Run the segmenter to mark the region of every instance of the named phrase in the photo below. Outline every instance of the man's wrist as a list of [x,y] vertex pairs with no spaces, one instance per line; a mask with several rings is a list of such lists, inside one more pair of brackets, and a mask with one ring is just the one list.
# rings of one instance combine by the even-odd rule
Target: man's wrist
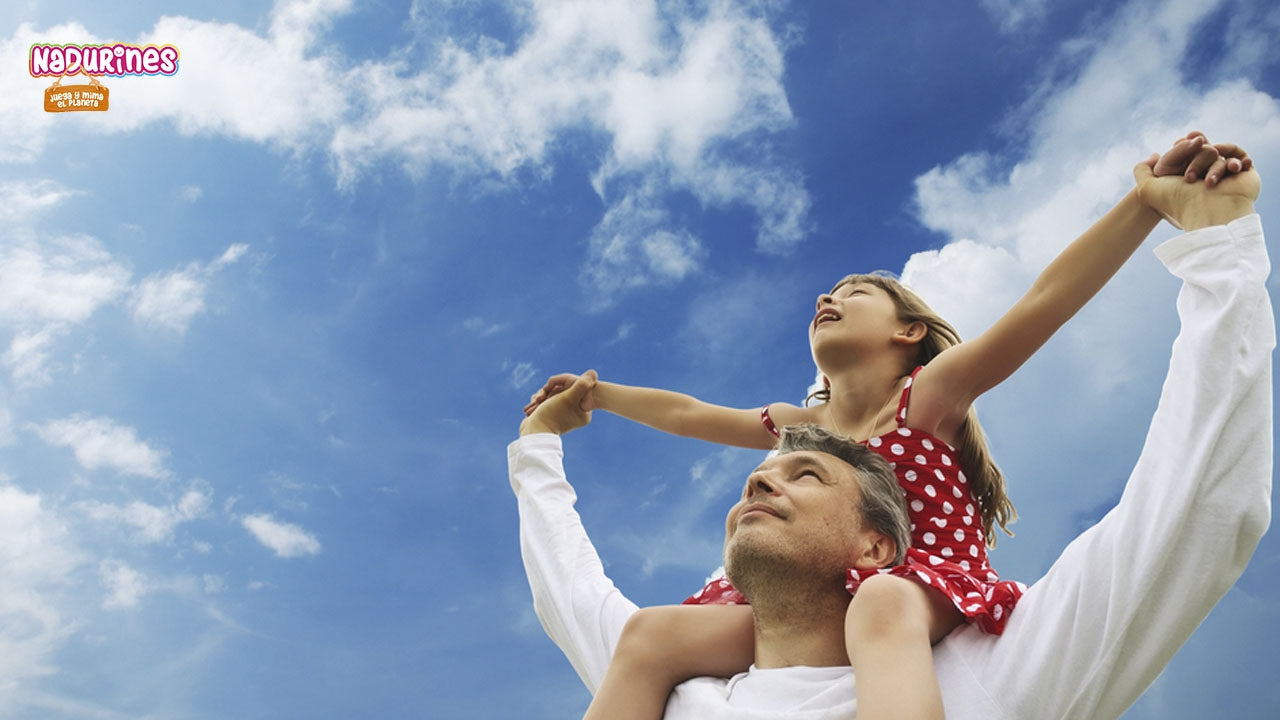
[[1242,198],[1237,202],[1224,203],[1220,201],[1205,205],[1196,204],[1188,208],[1181,219],[1182,229],[1187,232],[1208,227],[1228,224],[1233,221],[1251,214],[1255,213],[1254,202]]
[[542,433],[560,434],[549,426],[535,415],[525,418],[521,423],[519,429],[519,436]]

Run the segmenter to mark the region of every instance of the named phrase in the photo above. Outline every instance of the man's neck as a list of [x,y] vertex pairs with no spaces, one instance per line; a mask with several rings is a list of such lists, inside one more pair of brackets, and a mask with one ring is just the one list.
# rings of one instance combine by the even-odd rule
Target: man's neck
[[797,666],[811,666],[816,667],[849,665],[849,660],[844,641],[844,628],[849,596],[797,598],[793,595],[779,599],[776,603],[766,598],[752,599],[755,621],[755,666],[764,669]]

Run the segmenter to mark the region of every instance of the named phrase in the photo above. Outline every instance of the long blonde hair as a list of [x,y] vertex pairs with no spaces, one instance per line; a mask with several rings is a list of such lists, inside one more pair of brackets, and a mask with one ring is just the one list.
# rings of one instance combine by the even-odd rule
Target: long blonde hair
[[[1007,494],[1004,476],[992,458],[975,409],[971,407],[958,432],[958,448],[962,467],[971,479],[970,488],[979,506],[987,547],[994,548],[996,543],[995,525],[1010,536],[1014,536],[1007,526],[1018,518],[1016,511]],[[953,327],[933,310],[914,292],[890,275],[878,273],[848,275],[836,284],[830,292],[834,293],[842,286],[855,283],[869,283],[885,291],[896,305],[900,323],[922,322],[928,328],[925,337],[920,341],[914,365],[924,365],[947,348],[959,344],[961,339]],[[830,400],[830,388],[821,388],[809,397],[826,403]]]

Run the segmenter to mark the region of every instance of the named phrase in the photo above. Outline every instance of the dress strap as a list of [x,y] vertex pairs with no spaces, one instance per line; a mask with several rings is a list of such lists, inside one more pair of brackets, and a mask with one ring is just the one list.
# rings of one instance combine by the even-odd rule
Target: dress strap
[[916,367],[912,372],[903,389],[895,418],[897,427],[901,428],[906,426],[906,421],[907,409],[909,402],[911,388],[914,382],[916,375],[923,369],[923,365]]
[[776,437],[780,437],[780,433],[770,416],[769,411],[769,406],[767,405],[761,409],[760,415],[762,423],[767,430]]

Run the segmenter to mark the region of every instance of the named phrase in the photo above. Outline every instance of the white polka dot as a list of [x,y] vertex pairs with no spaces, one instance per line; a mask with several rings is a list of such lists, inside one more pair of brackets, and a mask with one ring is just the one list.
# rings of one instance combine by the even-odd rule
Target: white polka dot
[[915,470],[907,470],[904,474],[905,479],[910,482],[915,482],[918,476]]
[[997,582],[999,578],[994,572],[989,572],[987,576],[989,582]]
[[915,532],[917,527],[915,523],[911,523],[910,528],[910,532]]
[[952,486],[953,496],[958,499],[962,499],[964,495],[963,491],[961,490],[959,486]]
[[952,557],[954,553],[951,547],[945,547],[941,549],[941,553],[944,557],[948,557],[948,558]]
[[898,456],[902,455],[905,451],[904,447],[901,444],[895,443],[890,446],[890,451],[893,455]]
[[967,607],[967,612],[975,613],[981,611],[982,606],[977,604],[972,604]]
[[985,594],[985,600],[989,601],[992,599],[994,588],[988,587]]
[[961,529],[957,529],[954,534],[956,540],[961,542],[964,538],[964,531]]
[[906,488],[900,485],[899,489],[904,498],[907,494]]
[[906,414],[906,408],[903,408],[898,414],[898,418],[905,420]]
[[944,466],[951,467],[952,463],[950,456],[945,453],[941,455],[941,461]]
[[980,598],[982,597],[981,593],[975,591],[971,591],[966,594],[965,598]]
[[945,482],[946,478],[940,469],[934,469],[934,473],[938,480]]
[[912,511],[917,512],[921,512],[924,508],[924,504],[921,500],[917,499],[911,501],[910,506]]
[[975,545],[970,545],[969,550],[969,554],[976,559],[979,555],[979,548]]
[[934,556],[930,556],[929,559],[930,564],[935,565],[939,565],[944,562],[941,558]]
[[873,437],[868,440],[868,445],[874,448],[879,447],[882,443],[881,438],[877,437]]
[[909,377],[904,385],[904,389],[909,388],[911,387],[914,379],[914,377]]
[[975,513],[975,506],[971,503],[967,504],[965,509],[967,514],[972,515]]
[[726,580],[720,580],[717,585],[721,588],[728,588],[730,583]]
[[1020,591],[1024,592],[1027,590],[1027,586],[1023,583],[1019,581],[1015,581],[1015,585],[1019,588]]
[[971,567],[969,562],[966,560],[960,560],[959,565],[966,571],[970,571]]
[[1002,617],[1003,611],[1003,607],[1000,605],[996,605],[993,610],[993,617],[998,620]]
[[943,511],[947,514],[952,514],[954,511],[954,506],[948,501],[944,501],[942,507]]
[[930,519],[938,528],[945,528],[947,524],[947,519],[936,517]]
[[973,521],[973,520],[972,516],[967,515],[962,517],[963,520],[966,525],[971,525]]
[[931,440],[925,437],[922,441],[922,446],[927,450],[931,451],[935,448]]
[[897,433],[901,436],[906,437],[910,437],[912,433],[909,428],[898,428]]
[[730,605],[735,605],[740,604],[736,601],[734,600],[730,600],[725,604]]
[[958,479],[960,483],[967,483],[967,479],[962,470],[957,472]]
[[922,536],[922,540],[926,545],[931,545],[935,544],[936,540],[936,536],[931,532],[927,532]]
[[928,574],[923,571],[917,571],[917,576],[926,584],[931,584],[931,578]]
[[891,469],[896,470],[897,465],[896,462],[890,462],[889,465]]
[[914,461],[918,464],[923,465],[927,463],[927,459],[921,454],[917,454],[914,458]]
[[924,489],[925,493],[930,497],[936,497],[937,493],[935,488],[931,485],[926,485]]

